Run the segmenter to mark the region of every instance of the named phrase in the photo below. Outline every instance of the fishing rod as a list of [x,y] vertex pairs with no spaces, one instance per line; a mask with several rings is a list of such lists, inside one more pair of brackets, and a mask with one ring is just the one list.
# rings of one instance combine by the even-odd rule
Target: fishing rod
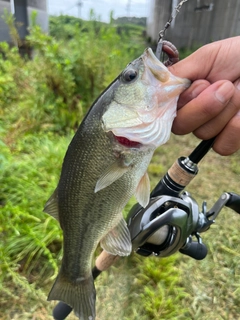
[[[224,206],[228,207],[240,214],[240,195],[232,192],[224,192],[219,198],[210,210],[207,211],[206,201],[202,203],[201,210],[194,198],[184,189],[198,173],[198,164],[211,148],[214,142],[215,138],[203,141],[196,147],[188,157],[180,157],[170,168],[165,174],[150,194],[150,202],[146,208],[141,207],[139,204],[135,204],[130,211],[127,218],[127,223],[131,237],[133,251],[140,255],[147,257],[147,256],[166,257],[178,252],[197,260],[203,260],[207,255],[207,246],[203,243],[200,233],[206,232],[214,222],[220,212]],[[93,277],[95,279],[112,265],[118,257],[111,255],[104,251],[100,255],[96,260],[96,264],[92,271]],[[63,302],[59,302],[53,310],[53,316],[55,320],[63,320],[71,313],[72,308]]]

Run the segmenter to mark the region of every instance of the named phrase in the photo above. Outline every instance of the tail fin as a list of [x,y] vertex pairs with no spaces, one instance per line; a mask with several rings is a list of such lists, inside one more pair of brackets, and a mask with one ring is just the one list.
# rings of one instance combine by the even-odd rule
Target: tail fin
[[96,294],[94,285],[94,281],[92,276],[86,279],[83,278],[71,283],[67,279],[60,271],[60,272],[48,296],[48,300],[59,300],[64,302],[73,308],[74,312],[79,319],[84,320],[95,320],[95,306]]

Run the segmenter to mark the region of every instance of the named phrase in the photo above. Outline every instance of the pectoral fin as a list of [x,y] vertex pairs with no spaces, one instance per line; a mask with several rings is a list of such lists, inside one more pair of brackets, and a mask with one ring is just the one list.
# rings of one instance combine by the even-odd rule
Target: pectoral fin
[[127,172],[128,168],[127,166],[121,166],[116,160],[116,162],[109,166],[103,173],[98,180],[96,184],[94,192],[96,193],[101,190],[105,188],[110,185],[121,177],[122,177],[123,174]]
[[137,187],[135,194],[135,196],[137,200],[142,207],[146,207],[148,205],[150,197],[150,182],[149,177],[147,173],[148,172],[146,172],[141,179]]
[[103,249],[107,252],[113,255],[126,256],[130,254],[132,249],[130,234],[125,221],[122,217],[121,219],[117,225],[117,226],[112,229],[100,242]]
[[59,221],[59,217],[58,200],[58,194],[57,187],[49,199],[46,203],[44,207],[43,212],[45,212],[52,216],[53,217],[57,220]]

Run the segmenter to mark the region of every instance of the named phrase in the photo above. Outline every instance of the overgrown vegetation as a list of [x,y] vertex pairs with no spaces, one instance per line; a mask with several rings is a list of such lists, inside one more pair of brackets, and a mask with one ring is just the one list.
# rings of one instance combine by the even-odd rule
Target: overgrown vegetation
[[[91,21],[86,22],[65,16],[50,18],[50,35],[43,34],[38,26],[33,25],[27,40],[33,51],[32,59],[20,56],[16,47],[11,47],[5,43],[0,44],[0,201],[0,319],[51,319],[51,313],[54,303],[45,301],[49,289],[57,272],[61,257],[62,234],[58,224],[54,219],[42,212],[44,204],[56,186],[61,167],[62,160],[68,144],[83,116],[99,93],[114,79],[127,63],[139,56],[145,47],[142,27],[128,25],[127,28],[94,22],[94,12]],[[98,319],[145,320],[170,319],[237,319],[240,311],[238,230],[240,225],[239,217],[226,211],[218,221],[219,229],[215,228],[206,235],[210,251],[209,257],[200,263],[178,255],[164,259],[142,258],[136,255],[121,260],[110,270],[102,274],[96,282],[97,296]],[[239,192],[239,153],[226,160],[212,153],[208,156],[209,162],[203,165],[203,171],[195,180],[190,188],[199,200],[205,199],[211,201],[215,200],[224,189]],[[173,137],[169,143],[157,151],[149,168],[152,186],[156,184],[160,177],[177,157],[188,154],[198,142],[191,137]],[[125,214],[134,202],[126,208]],[[223,174],[219,176],[220,167]]]

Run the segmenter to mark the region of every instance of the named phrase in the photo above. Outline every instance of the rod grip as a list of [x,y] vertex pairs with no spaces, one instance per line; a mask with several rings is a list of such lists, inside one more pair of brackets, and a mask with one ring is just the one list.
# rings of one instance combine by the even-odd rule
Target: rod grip
[[118,258],[120,256],[108,254],[104,249],[98,257],[97,256],[96,263],[96,268],[100,271],[104,271],[108,269]]
[[191,172],[186,170],[186,168],[182,167],[180,164],[179,158],[177,161],[175,161],[168,171],[168,174],[172,180],[176,183],[181,186],[186,187],[196,175],[196,172]]

